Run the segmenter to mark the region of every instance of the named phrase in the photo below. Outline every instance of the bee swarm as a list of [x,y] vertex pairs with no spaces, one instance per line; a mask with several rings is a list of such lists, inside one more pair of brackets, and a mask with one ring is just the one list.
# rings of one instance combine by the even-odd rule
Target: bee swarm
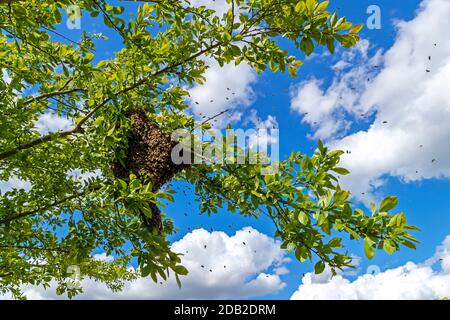
[[[130,172],[139,177],[143,174],[147,174],[151,178],[153,192],[158,191],[163,185],[171,180],[173,176],[189,166],[185,164],[178,165],[173,163],[171,157],[172,149],[178,143],[171,140],[170,136],[164,133],[156,122],[149,119],[143,110],[132,110],[128,114],[132,121],[132,132],[129,138],[128,143],[127,155],[124,161],[125,167],[119,163],[115,163],[112,168],[115,176],[127,182]],[[162,230],[161,212],[155,204],[150,203],[150,207],[153,214],[151,220],[143,215],[145,224],[152,228],[156,228],[159,234]]]

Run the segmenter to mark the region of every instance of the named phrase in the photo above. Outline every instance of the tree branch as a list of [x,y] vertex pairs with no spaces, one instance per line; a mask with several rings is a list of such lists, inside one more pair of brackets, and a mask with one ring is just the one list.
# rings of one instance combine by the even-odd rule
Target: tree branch
[[32,210],[22,212],[12,216],[4,218],[5,219],[0,220],[0,225],[4,225],[9,223],[15,220],[29,216],[33,215],[43,210],[47,210],[55,206],[62,204],[67,201],[71,200],[81,195],[79,194],[75,194],[54,202],[48,205],[41,208],[37,208]]
[[[112,100],[113,98],[109,97],[99,104],[80,121],[75,128],[69,130],[56,133],[52,133],[21,144],[15,148],[5,151],[0,153],[0,161],[15,155],[21,151],[32,148],[43,143],[49,142],[56,139],[62,138],[81,132],[83,128],[82,127],[96,112]],[[131,86],[118,91],[114,96],[119,96],[147,83],[152,78],[158,76],[167,72],[197,58],[215,48],[223,44],[224,43],[218,42],[200,51],[186,59],[173,64],[162,69],[154,73],[148,77],[142,79]],[[262,20],[270,11],[270,9],[276,2],[262,10],[262,14],[240,33],[245,34],[250,31],[250,28]]]
[[80,88],[74,88],[72,89],[71,89],[63,91],[58,91],[40,95],[32,98],[25,101],[24,102],[23,104],[26,105],[33,103],[33,102],[48,98],[56,96],[68,94],[76,92],[86,92],[87,90]]
[[[84,124],[104,106],[112,100],[110,96],[93,109],[80,121],[78,123],[76,127],[72,129],[55,133],[51,133],[21,144],[15,148],[5,151],[0,153],[0,160],[3,160],[15,155],[21,151],[32,148],[41,144],[82,132]],[[144,84],[154,77],[161,75],[171,70],[180,66],[185,63],[193,60],[213,49],[221,45],[221,43],[216,43],[200,51],[186,59],[166,67],[154,73],[148,77],[142,79],[131,86],[118,91],[114,96],[119,96],[131,91]]]
[[39,247],[35,247],[16,245],[0,245],[0,249],[6,249],[10,248],[22,250],[35,250],[53,252],[68,253],[69,251],[64,249],[58,248],[53,248]]

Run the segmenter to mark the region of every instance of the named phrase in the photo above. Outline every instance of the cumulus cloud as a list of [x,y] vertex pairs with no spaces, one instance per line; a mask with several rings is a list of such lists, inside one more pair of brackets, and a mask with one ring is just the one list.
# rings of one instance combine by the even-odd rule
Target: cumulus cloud
[[[330,139],[331,137],[342,136],[350,129],[351,122],[351,118],[360,118],[369,111],[360,102],[360,96],[370,83],[371,78],[377,73],[377,69],[381,56],[381,49],[373,57],[369,58],[368,55],[370,44],[367,40],[363,40],[354,47],[349,50],[343,52],[339,61],[332,66],[335,76],[331,84],[328,88],[324,88],[324,81],[315,78],[302,82],[298,85],[291,88],[291,110],[295,111],[303,116],[302,121],[312,127],[314,133],[309,137],[313,139]],[[350,65],[355,67],[349,69]]]
[[221,16],[229,10],[230,6],[231,5],[226,2],[226,0],[214,0],[216,1],[208,0],[189,0],[192,5],[197,7],[204,6],[211,9],[215,10],[216,14],[217,15],[221,17]]
[[[207,79],[203,85],[197,85],[189,89],[191,110],[197,119],[203,120],[207,118],[215,116],[228,109],[228,112],[214,118],[210,123],[216,128],[222,128],[229,123],[236,122],[242,120],[243,110],[254,102],[255,95],[252,86],[256,81],[257,77],[257,73],[245,62],[236,65],[232,63],[221,66],[212,58],[204,58],[205,62],[209,67],[203,76]],[[231,8],[231,4],[224,0],[190,0],[191,4],[196,7],[203,6],[215,10],[217,16],[221,17]],[[236,16],[240,13],[237,6],[234,11]]]
[[13,176],[6,180],[0,181],[0,195],[12,190],[16,189],[18,190],[22,189],[26,191],[29,191],[32,187],[31,183],[29,181],[23,180],[15,176]]
[[101,254],[96,254],[92,257],[96,260],[106,262],[111,262],[115,259],[111,256],[106,255],[106,253],[99,253]]
[[255,131],[254,133],[249,136],[249,147],[252,149],[257,149],[260,151],[264,152],[268,147],[272,145],[272,148],[277,148],[279,141],[278,127],[278,122],[275,116],[270,115],[269,114],[265,120],[261,119],[257,114],[256,110],[252,109],[249,115],[244,122],[246,124],[250,123]]
[[[395,176],[406,182],[433,178],[450,177],[450,156],[449,149],[444,147],[450,139],[450,100],[448,96],[448,84],[450,80],[450,47],[445,30],[450,30],[450,2],[443,0],[423,0],[415,18],[410,21],[396,21],[397,36],[392,47],[383,54],[379,51],[372,57],[367,56],[368,42],[363,41],[360,46],[352,50],[338,63],[333,66],[336,73],[331,85],[324,90],[322,81],[314,79],[301,84],[293,92],[292,109],[305,114],[303,121],[312,125],[315,130],[313,137],[325,139],[332,148],[352,151],[343,157],[343,165],[350,169],[352,175],[342,178],[341,183],[358,195],[367,194],[382,185],[386,175]],[[351,124],[355,122],[368,128],[348,134]]]
[[317,275],[310,273],[305,274],[297,291],[292,295],[291,299],[298,300],[321,299],[362,299],[366,300],[375,299],[433,299],[437,298],[450,297],[450,236],[447,236],[442,245],[438,247],[434,256],[423,263],[419,264],[409,262],[402,266],[372,275],[373,274],[367,274],[360,276],[354,281],[347,280],[343,275],[338,275],[332,278],[330,272],[326,272],[321,275]]
[[12,79],[8,73],[5,69],[2,69],[2,79],[6,84],[10,84],[10,83]]
[[255,71],[246,63],[241,63],[240,65],[228,64],[220,67],[218,63],[210,58],[205,61],[209,67],[204,75],[207,81],[202,85],[196,85],[189,90],[192,111],[197,117],[202,119],[214,116],[225,110],[230,109],[230,112],[226,113],[221,116],[216,118],[217,122],[213,124],[217,127],[231,122],[240,120],[242,113],[237,107],[248,107],[254,100],[254,93],[251,86],[256,80],[257,76]]
[[[285,252],[279,248],[280,243],[250,227],[246,227],[230,236],[223,232],[209,232],[203,229],[194,230],[172,245],[174,252],[183,253],[182,263],[190,272],[188,276],[182,278],[182,289],[178,288],[172,276],[169,281],[155,284],[149,277],[126,283],[123,291],[119,293],[113,293],[102,284],[89,280],[83,280],[84,293],[76,297],[83,299],[233,299],[258,297],[277,292],[286,286],[279,276],[286,273],[282,266],[289,261],[285,256]],[[55,293],[53,288],[46,290],[40,287],[29,287],[24,288],[29,299],[61,299]],[[100,254],[95,257],[101,260],[109,259],[104,254]]]
[[56,132],[70,129],[73,125],[73,121],[69,119],[61,117],[55,114],[49,113],[45,113],[39,117],[35,124],[36,130],[43,135],[52,132]]

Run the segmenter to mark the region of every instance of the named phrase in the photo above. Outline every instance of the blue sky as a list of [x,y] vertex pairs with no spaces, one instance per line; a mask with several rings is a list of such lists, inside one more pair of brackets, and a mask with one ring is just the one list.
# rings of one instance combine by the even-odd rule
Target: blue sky
[[[242,86],[231,106],[241,119],[233,125],[252,124],[251,114],[263,121],[276,121],[280,131],[280,154],[282,158],[293,150],[309,153],[319,137],[332,147],[349,149],[353,152],[342,161],[356,174],[345,182],[355,196],[355,205],[364,206],[372,199],[378,200],[387,195],[397,195],[399,199],[398,209],[405,212],[410,223],[422,228],[416,235],[421,242],[416,250],[404,249],[390,256],[379,251],[371,262],[364,257],[361,243],[346,241],[348,251],[359,257],[358,274],[345,274],[339,279],[363,298],[378,297],[369,293],[362,294],[371,280],[362,280],[368,266],[377,265],[384,274],[378,278],[389,282],[389,269],[399,270],[409,261],[416,263],[406,277],[411,283],[424,286],[413,273],[423,267],[421,263],[434,256],[436,251],[450,232],[450,164],[445,155],[450,155],[448,148],[450,98],[447,89],[439,87],[450,76],[450,50],[448,46],[448,31],[450,7],[445,0],[372,1],[335,0],[329,5],[336,8],[352,22],[364,23],[369,16],[365,11],[373,4],[380,6],[382,28],[371,30],[364,28],[361,33],[363,44],[350,55],[344,50],[339,50],[332,56],[319,50],[310,58],[303,57],[295,48],[286,46],[289,51],[305,61],[295,80],[284,74],[264,73],[256,76],[247,68],[215,70],[224,74],[224,87],[237,84]],[[293,256],[291,263],[274,253],[272,259],[247,269],[241,284],[264,278],[273,281],[262,285],[266,294],[260,296],[253,292],[242,296],[249,298],[289,299],[302,283],[306,284],[296,298],[322,298],[333,297],[335,280],[303,277],[313,270],[313,263],[299,263]],[[250,226],[255,231],[272,238],[274,227],[265,219],[256,220],[223,211],[214,216],[199,215],[198,205],[184,184],[174,183],[188,192],[177,194],[175,203],[169,205],[164,211],[174,219],[179,232],[170,239],[181,246],[207,235],[191,234],[191,230],[204,228],[207,233],[223,231],[232,239],[237,231]],[[108,58],[122,45],[113,32],[91,17],[82,16],[81,30],[69,30],[63,25],[57,30],[73,39],[78,39],[82,31],[101,32],[109,37],[109,41],[99,41],[97,48],[98,59]],[[196,297],[195,289],[217,297],[233,298],[233,290],[239,292],[240,288],[223,287],[197,273],[193,273],[197,286],[186,288],[180,297]],[[192,88],[195,99],[210,99],[206,94],[224,94],[218,86],[207,82],[204,87]],[[431,283],[448,280],[443,275],[449,266],[443,263],[440,269],[428,274]],[[439,291],[430,285],[430,290],[418,298],[430,298]],[[146,296],[146,286],[128,289]],[[289,271],[277,274],[276,269],[281,265]],[[161,297],[168,297],[173,289],[167,288]],[[413,69],[423,63],[423,74]],[[402,298],[403,290],[390,288],[395,292]],[[346,61],[350,64],[339,68],[339,61]],[[193,115],[207,111],[193,108]],[[99,293],[86,297],[110,297]],[[128,4],[127,12],[133,11],[134,4]],[[433,97],[441,95],[440,100],[434,102]],[[431,74],[425,73],[425,68],[431,68]],[[256,254],[247,258],[261,259]],[[302,115],[305,111],[310,113],[309,118]],[[362,113],[368,114],[364,119],[358,116]],[[200,262],[204,257],[200,255],[195,258]],[[428,108],[426,113],[422,113],[421,108]],[[46,297],[40,292],[36,297]],[[441,256],[445,263],[448,256]],[[428,120],[423,114],[431,114]],[[349,298],[343,294],[337,298]],[[92,285],[88,289],[96,292]],[[225,255],[231,252],[224,249]],[[384,127],[382,121],[388,121]],[[204,281],[204,286],[197,284]]]

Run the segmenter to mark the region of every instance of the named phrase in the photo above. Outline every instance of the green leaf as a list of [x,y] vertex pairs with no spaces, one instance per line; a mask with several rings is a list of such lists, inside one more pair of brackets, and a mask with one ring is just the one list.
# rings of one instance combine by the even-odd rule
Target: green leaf
[[330,25],[333,26],[336,24],[337,20],[337,14],[335,13],[334,12],[330,18]]
[[295,257],[301,262],[305,262],[307,260],[309,251],[304,247],[297,247],[295,251]]
[[364,252],[367,258],[370,260],[374,257],[376,250],[373,246],[373,241],[366,237],[364,240]]
[[377,208],[375,203],[374,202],[370,202],[370,205],[372,216],[375,215]]
[[148,14],[152,12],[153,12],[154,7],[148,3],[144,3],[143,7],[142,8],[144,14]]
[[184,266],[180,265],[176,265],[178,266],[174,266],[173,269],[177,274],[186,276],[188,273],[188,271]]
[[315,274],[320,274],[324,271],[325,267],[325,263],[323,261],[319,261],[315,264],[314,268],[315,272]]
[[151,209],[149,207],[141,206],[141,208],[140,208],[146,217],[151,219],[153,215]]
[[385,240],[383,244],[383,247],[385,251],[389,254],[392,254],[397,250],[395,245],[392,241],[388,240]]
[[176,272],[175,275],[175,277],[178,288],[182,289],[181,288],[182,285],[180,280],[179,277],[179,276]]
[[317,0],[306,0],[306,8],[309,14],[313,13],[315,9],[317,4]]
[[120,185],[122,190],[127,190],[128,186],[128,185],[124,180],[120,179],[118,179],[118,181]]
[[302,41],[300,43],[300,48],[308,57],[312,53],[314,49],[314,45],[312,41],[309,37],[303,37]]
[[101,116],[97,117],[93,123],[94,126],[98,126],[102,124],[103,123],[105,118],[103,117],[105,116]]
[[267,184],[265,185],[269,185],[275,181],[275,179],[274,175],[265,175],[264,178],[264,182]]
[[296,244],[293,242],[289,242],[286,247],[286,249],[289,253],[290,252],[297,248]]
[[288,66],[288,71],[290,75],[292,78],[296,78],[297,74],[297,68],[295,66],[291,65]]
[[336,26],[336,31],[346,30],[352,27],[353,24],[350,22],[345,21],[343,22],[337,27]]
[[309,215],[302,211],[300,211],[299,214],[298,218],[299,222],[303,225],[305,225],[309,224],[310,218],[309,220]]
[[343,175],[347,175],[351,172],[350,171],[344,168],[340,167],[334,167],[336,168],[332,168],[331,170],[339,174]]
[[335,41],[333,37],[328,37],[326,41],[326,44],[328,49],[331,54],[333,54],[335,51]]
[[342,239],[338,237],[334,237],[336,238],[331,239],[328,243],[329,246],[333,248],[337,248],[342,247],[341,241]]
[[318,146],[319,150],[321,153],[325,153],[325,148],[321,140],[318,140]]
[[150,274],[150,270],[148,271],[150,275],[152,280],[156,283],[158,281],[157,276],[155,272],[151,272]]
[[158,192],[158,197],[169,201],[172,202],[176,201],[175,200],[173,196],[165,192],[160,192],[159,194]]
[[306,8],[305,3],[303,0],[300,0],[295,7],[295,12],[299,13],[303,13],[304,12]]
[[326,10],[329,4],[329,1],[324,1],[322,2],[318,5],[316,10],[319,12],[324,11]]
[[334,200],[337,202],[341,202],[345,200],[350,196],[350,192],[345,190],[338,190],[334,195]]
[[414,249],[416,249],[416,245],[412,242],[407,240],[402,239],[404,240],[402,240],[399,242],[409,248]]
[[[148,276],[151,272],[151,266],[148,265],[142,268],[141,269],[141,276],[144,277]],[[155,281],[156,283],[156,280]]]
[[382,202],[379,209],[379,212],[388,212],[394,208],[397,204],[398,202],[398,198],[394,196],[387,196]]
[[354,26],[350,29],[349,33],[351,34],[355,34],[359,33],[364,26],[364,24],[358,24]]

